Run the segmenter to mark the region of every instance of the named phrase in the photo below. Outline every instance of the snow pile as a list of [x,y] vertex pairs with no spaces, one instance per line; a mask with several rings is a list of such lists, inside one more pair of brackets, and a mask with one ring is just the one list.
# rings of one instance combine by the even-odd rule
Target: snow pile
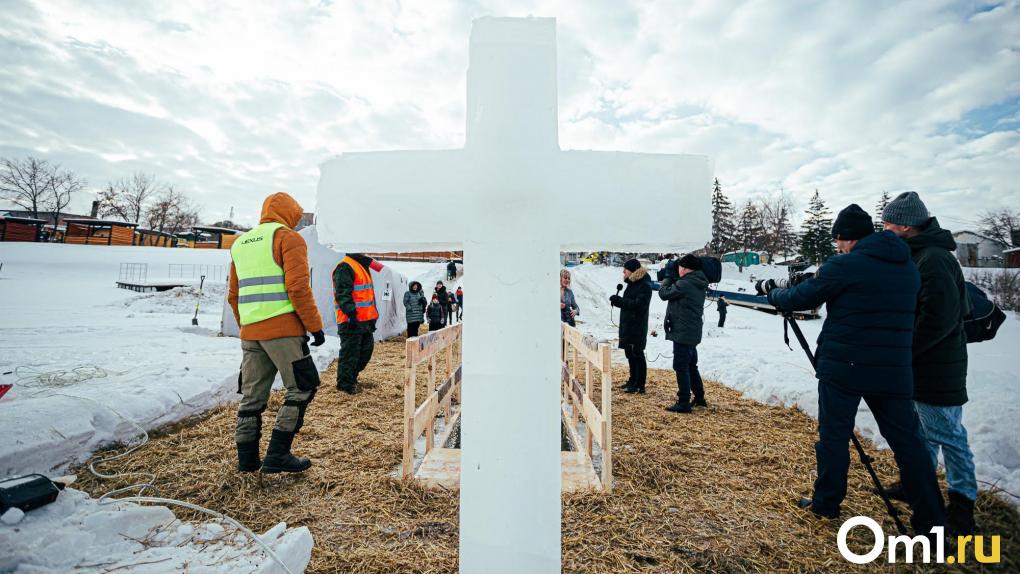
[[[134,573],[179,572],[203,573],[242,572],[277,574],[284,571],[259,545],[229,524],[214,522],[199,524],[180,522],[169,508],[161,506],[142,506],[131,503],[99,503],[83,492],[68,488],[60,494],[54,503],[31,511],[19,518],[15,508],[4,515],[0,531],[0,572],[64,573],[74,571],[103,571],[120,570]],[[287,529],[284,522],[259,536],[293,572],[302,572],[310,560],[313,538],[307,527]]]
[[136,312],[147,313],[194,314],[196,305],[200,303],[200,313],[204,307],[207,310],[219,308],[225,298],[227,287],[226,282],[212,282],[207,280],[200,290],[199,285],[189,285],[160,292],[153,292],[141,294],[121,302],[117,306]]
[[[765,403],[798,407],[811,416],[817,417],[817,382],[812,369],[794,336],[790,332],[792,351],[783,344],[783,322],[781,317],[731,305],[724,328],[717,327],[718,316],[714,302],[706,302],[704,337],[698,349],[700,369],[703,375],[742,392],[748,397]],[[1015,421],[1020,419],[1020,395],[1009,391],[1015,383],[1013,358],[1020,345],[1020,324],[1014,314],[1002,327],[994,341],[969,345],[968,393],[970,400],[964,408],[964,422],[968,429],[971,447],[974,452],[978,479],[995,484],[1010,492],[1020,492],[1020,438]],[[613,309],[611,318],[608,297],[616,292],[616,285],[623,282],[622,268],[584,265],[570,268],[573,276],[572,287],[581,309],[579,329],[605,340],[617,340],[619,309]],[[658,337],[649,337],[645,354],[651,367],[672,369],[672,343],[665,339],[662,327],[667,304],[654,292],[650,308],[649,328],[658,330]],[[725,264],[720,290],[754,292],[752,279],[786,277],[786,267],[766,265],[746,267],[741,274],[733,264]],[[868,408],[862,401],[857,420],[857,428],[882,447],[886,445]],[[822,324],[822,320],[798,322],[813,347]],[[614,360],[623,362],[622,351],[613,351],[621,355]]]

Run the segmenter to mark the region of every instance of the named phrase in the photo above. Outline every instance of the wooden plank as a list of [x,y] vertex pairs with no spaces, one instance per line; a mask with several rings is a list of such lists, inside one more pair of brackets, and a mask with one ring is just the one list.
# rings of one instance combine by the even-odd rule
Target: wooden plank
[[[435,383],[436,369],[436,358],[434,354],[430,359],[428,370],[429,372],[427,392],[427,396],[431,399],[434,395],[436,382]],[[431,417],[425,426],[426,439],[425,450],[426,454],[431,451],[434,445],[434,426]],[[417,412],[416,414],[416,425],[417,423]]]
[[611,368],[610,345],[604,344],[600,350],[603,363],[601,388],[602,396],[603,437],[600,443],[602,450],[602,474],[601,478],[603,490],[608,492],[613,489],[613,438],[612,423],[613,419],[612,408],[612,400],[613,384]]
[[406,369],[404,392],[404,439],[402,456],[401,475],[405,481],[413,477],[414,443],[416,436],[413,432],[414,426],[416,373],[416,369],[412,366]]
[[[591,401],[592,389],[592,384],[591,363],[587,359],[584,361],[585,365],[585,373],[584,394],[587,400]],[[585,441],[585,450],[589,457],[592,455],[593,443],[593,434],[589,426],[586,424]]]
[[597,491],[600,487],[599,481],[594,471],[590,458],[586,457],[583,452],[561,452],[561,491],[567,492]]
[[427,333],[416,338],[409,339],[406,360],[406,366],[415,365],[427,359],[451,345],[461,337],[462,323],[436,331]]
[[603,428],[602,426],[603,418],[594,404],[588,396],[583,396],[583,409],[584,421],[587,428],[590,429],[594,436],[593,439],[603,446]]
[[599,347],[600,343],[595,337],[583,333],[579,330],[568,325],[564,325],[563,332],[564,337],[569,344],[575,349],[580,351],[585,358],[596,364],[600,364],[601,358]]
[[416,438],[426,431],[427,427],[432,425],[438,405],[435,394],[432,394],[416,409],[412,416],[413,432],[413,436]]

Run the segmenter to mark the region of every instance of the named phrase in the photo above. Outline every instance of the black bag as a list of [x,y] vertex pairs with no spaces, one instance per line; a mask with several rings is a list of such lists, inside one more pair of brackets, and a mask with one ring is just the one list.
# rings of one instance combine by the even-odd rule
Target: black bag
[[722,268],[720,260],[718,258],[710,256],[701,256],[700,259],[702,266],[702,271],[706,276],[710,284],[721,282],[722,272]]
[[964,282],[971,309],[971,313],[964,318],[964,327],[966,335],[967,343],[981,342],[993,339],[1002,323],[1006,320],[1007,316],[995,303],[988,298],[985,292],[971,282]]

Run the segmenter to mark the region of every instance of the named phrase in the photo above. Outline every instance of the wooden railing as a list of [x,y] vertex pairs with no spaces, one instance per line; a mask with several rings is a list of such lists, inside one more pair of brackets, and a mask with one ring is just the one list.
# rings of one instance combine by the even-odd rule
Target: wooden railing
[[[568,430],[579,439],[576,429],[579,418],[585,422],[585,435],[583,441],[578,441],[579,447],[584,448],[589,458],[593,455],[593,442],[600,444],[602,455],[601,481],[603,490],[609,492],[612,488],[612,380],[610,347],[608,343],[600,342],[593,337],[563,323],[561,333],[562,384],[563,412],[564,420],[568,422]],[[600,374],[601,410],[592,400],[594,378],[593,369],[598,370]],[[578,369],[584,364],[583,385],[578,379]],[[570,412],[565,411],[568,403],[571,407]]]
[[[416,337],[407,339],[406,346],[406,374],[404,392],[404,438],[401,471],[402,479],[411,479],[414,472],[415,441],[425,432],[425,456],[435,447],[434,426],[435,418],[441,414],[445,417],[445,435],[437,442],[442,446],[456,425],[460,412],[451,418],[452,401],[455,397],[460,402],[462,368],[458,354],[454,369],[454,345],[462,340],[462,323]],[[428,382],[427,393],[421,405],[416,404],[416,380],[418,364],[428,361]],[[446,355],[447,374],[437,388],[437,357],[443,351]]]

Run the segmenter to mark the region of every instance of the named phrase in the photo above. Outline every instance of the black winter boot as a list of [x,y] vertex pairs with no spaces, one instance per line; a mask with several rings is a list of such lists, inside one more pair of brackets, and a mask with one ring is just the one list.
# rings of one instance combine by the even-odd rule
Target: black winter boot
[[242,443],[237,443],[238,461],[238,472],[254,472],[259,470],[261,463],[259,455],[259,439],[253,441]]
[[683,403],[678,401],[672,405],[665,408],[665,410],[676,413],[692,413],[692,408],[690,403]]
[[811,511],[813,515],[822,518],[835,519],[839,517],[839,512],[833,513],[820,513],[814,508],[812,499],[806,498],[802,498],[797,503],[797,507],[803,510],[807,510]]
[[700,398],[695,398],[692,403],[694,407],[702,407],[707,408],[708,406],[706,401],[704,397]]
[[972,534],[976,528],[974,517],[974,501],[959,493],[952,491],[948,491],[948,497],[947,516],[946,525],[948,533],[955,536]]
[[294,473],[304,471],[311,467],[310,459],[296,457],[290,452],[295,433],[273,429],[266,456],[263,461],[261,469],[264,474],[269,474],[283,472],[290,472]]
[[[901,481],[898,481],[885,488],[885,493],[891,500],[895,500],[903,502],[907,502],[907,496]],[[878,488],[873,489],[876,494],[879,494]]]

